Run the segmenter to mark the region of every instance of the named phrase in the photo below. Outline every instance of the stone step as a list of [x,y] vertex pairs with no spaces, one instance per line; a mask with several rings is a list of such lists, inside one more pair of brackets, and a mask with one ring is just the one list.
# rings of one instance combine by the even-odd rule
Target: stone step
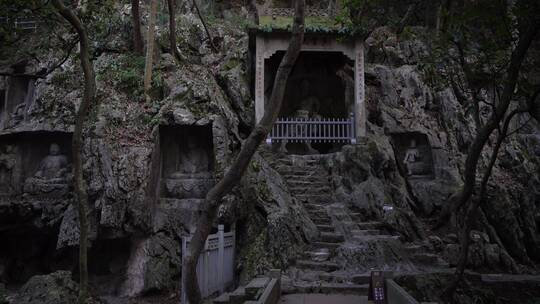
[[332,200],[330,195],[322,195],[302,194],[297,194],[299,195],[294,195],[295,198],[301,202],[315,203],[324,204],[329,204],[333,201]]
[[424,249],[422,245],[412,244],[402,247],[407,254],[412,255],[413,255],[420,252]]
[[447,266],[447,263],[443,260],[441,259],[439,255],[435,254],[427,253],[416,253],[418,254],[413,254],[411,260],[416,264],[417,264],[425,266]]
[[303,257],[312,261],[327,261],[333,253],[327,248],[319,248],[312,250],[303,252]]
[[325,187],[330,187],[330,184],[327,179],[326,182],[320,181],[307,181],[299,179],[286,179],[287,184],[291,187],[297,187],[295,186],[302,187],[310,187],[314,188]]
[[276,160],[275,164],[280,164],[288,166],[311,166],[318,165],[318,160],[312,159],[301,158],[301,159],[281,158]]
[[325,175],[307,174],[298,175],[294,174],[282,174],[280,173],[285,180],[288,181],[310,182],[316,183],[327,184],[328,184],[328,177]]
[[311,219],[315,224],[316,225],[331,225],[332,222],[330,218],[325,218],[313,217],[315,218],[311,218]]
[[356,236],[374,235],[388,235],[383,232],[384,231],[378,230],[374,230],[370,229],[366,230],[362,230],[356,229],[357,230],[352,230],[351,233]]
[[354,221],[359,222],[364,222],[363,220],[364,216],[363,213],[357,212],[350,212],[349,215]]
[[212,300],[212,303],[215,304],[229,304],[230,302],[230,295],[229,293],[225,293]]
[[275,168],[277,172],[281,174],[282,176],[286,175],[290,175],[311,176],[318,176],[327,177],[327,173],[323,171],[319,170],[315,168],[304,168],[288,166],[276,166]]
[[291,193],[295,196],[306,194],[309,195],[326,195],[332,192],[331,188],[327,186],[325,187],[313,187],[297,186],[293,187],[289,186],[289,189]]
[[326,212],[326,206],[324,205],[311,203],[305,202],[304,201],[303,206],[308,210],[322,211]]
[[338,270],[339,266],[335,263],[326,261],[322,261],[302,260],[298,260],[296,263],[297,268],[302,269],[307,269],[324,271],[328,272]]
[[332,243],[341,243],[345,240],[343,235],[333,232],[321,232],[320,237],[323,242]]
[[335,230],[334,226],[330,225],[316,225],[317,229],[321,232],[334,232]]
[[356,223],[360,230],[373,230],[377,229],[379,230],[384,229],[385,225],[383,222],[377,221],[369,221],[367,222],[358,222]]
[[238,287],[238,288],[229,294],[230,304],[240,304],[247,300],[246,292],[244,287]]
[[339,243],[331,243],[319,241],[317,241],[311,243],[314,248],[327,248],[331,250],[338,248],[341,244]]
[[260,278],[256,278],[250,281],[249,284],[245,287],[245,291],[246,297],[249,300],[257,300],[257,295],[267,286],[270,281],[270,278],[266,277],[262,277]]
[[295,292],[300,293],[311,293],[334,294],[348,294],[367,295],[369,286],[366,284],[361,285],[357,284],[349,283],[339,283],[317,282],[294,282],[293,285]]
[[353,236],[353,239],[360,243],[381,242],[399,242],[400,237],[399,236],[387,235],[363,235],[361,236]]
[[355,284],[369,284],[371,277],[370,273],[358,274],[354,274],[352,275],[348,273],[335,271],[337,272],[324,272],[319,274],[319,278],[324,281],[328,282],[337,283],[349,283],[351,282]]
[[311,218],[317,218],[330,219],[330,218],[327,213],[325,209],[321,210],[311,209],[307,208],[307,211]]

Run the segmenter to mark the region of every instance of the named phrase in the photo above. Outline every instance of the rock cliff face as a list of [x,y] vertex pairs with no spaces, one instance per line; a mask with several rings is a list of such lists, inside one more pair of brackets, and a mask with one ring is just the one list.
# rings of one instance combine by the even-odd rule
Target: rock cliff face
[[[99,103],[93,107],[91,117],[85,129],[84,166],[91,206],[89,215],[92,247],[90,254],[91,273],[96,285],[105,293],[133,296],[154,291],[178,289],[181,272],[181,237],[186,236],[198,213],[197,200],[171,201],[163,199],[161,183],[167,162],[164,127],[178,128],[199,127],[209,130],[214,179],[222,176],[254,124],[254,104],[250,82],[252,65],[248,38],[241,21],[246,11],[232,4],[223,12],[224,18],[210,23],[221,51],[215,54],[211,51],[200,21],[191,13],[179,14],[177,34],[183,59],[180,63],[161,49],[156,56],[151,103],[142,102],[141,79],[144,59],[130,53],[126,33],[119,32],[114,49],[126,51],[100,54],[94,62],[97,76]],[[344,146],[339,152],[328,155],[321,160],[331,179],[333,201],[355,210],[363,221],[381,221],[396,235],[409,242],[420,241],[453,264],[458,249],[455,225],[460,223],[459,218],[441,231],[432,232],[429,225],[459,186],[467,147],[475,133],[473,122],[450,88],[436,89],[423,80],[421,57],[429,50],[422,40],[422,28],[412,28],[410,37],[398,39],[390,30],[381,27],[367,41],[366,84],[368,119],[368,137],[356,146]],[[540,255],[540,131],[537,122],[533,121],[505,142],[490,183],[488,204],[483,206],[479,223],[472,234],[471,268],[484,271],[534,272]],[[286,269],[319,233],[306,208],[292,196],[283,176],[274,169],[276,154],[265,146],[253,159],[248,171],[233,192],[225,198],[218,222],[230,225],[236,222],[237,250],[235,270],[242,281],[273,268]],[[0,282],[9,285],[25,283],[32,276],[62,270],[75,270],[74,254],[78,240],[78,222],[71,191],[65,191],[57,195],[33,195],[21,177],[15,183],[17,190],[0,194]],[[62,154],[69,155],[75,112],[81,100],[81,74],[76,57],[72,57],[46,78],[33,81],[31,96],[25,100],[25,113],[21,119],[10,119],[0,132],[3,160],[10,155],[5,146],[14,146],[22,159],[12,158],[21,168],[25,179],[34,176],[51,143],[60,143]],[[390,255],[387,260],[369,259],[368,254],[383,254],[380,248],[368,252],[343,250],[340,254],[343,265],[359,266],[364,272],[373,266],[401,264],[399,256]],[[413,173],[405,160],[414,147],[423,156],[422,165]],[[12,87],[16,79],[0,78],[0,94]],[[14,170],[2,164],[1,177],[15,180]],[[157,39],[163,49],[169,34],[159,29]],[[40,70],[40,63],[29,61],[25,71]],[[24,298],[34,282],[34,278],[23,287],[20,297]],[[48,53],[39,55],[53,63],[60,55]],[[13,114],[14,109],[3,108],[2,118]],[[487,147],[481,162],[486,163],[491,147]],[[129,29],[129,19],[122,15],[123,26]]]

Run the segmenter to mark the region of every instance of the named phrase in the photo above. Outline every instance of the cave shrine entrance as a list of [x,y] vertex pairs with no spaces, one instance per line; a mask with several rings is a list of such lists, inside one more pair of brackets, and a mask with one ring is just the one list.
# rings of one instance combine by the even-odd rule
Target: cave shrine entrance
[[[361,38],[347,37],[332,32],[320,33],[306,32],[304,41],[300,55],[288,80],[286,91],[280,115],[267,139],[267,143],[307,143],[310,149],[312,143],[330,143],[353,144],[366,135],[366,119],[364,77],[364,48]],[[264,114],[266,105],[269,100],[278,66],[288,46],[291,32],[285,30],[266,31],[259,29],[252,33],[255,46],[255,111],[256,121],[259,122]]]

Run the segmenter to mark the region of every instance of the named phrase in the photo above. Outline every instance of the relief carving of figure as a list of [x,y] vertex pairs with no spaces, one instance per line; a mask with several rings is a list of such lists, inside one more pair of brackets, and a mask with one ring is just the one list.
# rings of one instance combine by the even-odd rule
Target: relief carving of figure
[[204,198],[209,189],[214,185],[213,173],[210,170],[211,161],[205,148],[199,144],[196,139],[190,137],[185,148],[181,150],[179,157],[178,168],[165,179],[164,184],[168,196],[179,199],[188,198]]
[[68,158],[64,155],[60,154],[60,148],[58,144],[54,143],[50,145],[49,154],[41,162],[37,172],[35,173],[34,178],[35,178],[52,182],[66,182],[67,173],[69,172],[68,163]]
[[18,180],[19,171],[17,167],[18,163],[17,156],[15,152],[15,148],[11,145],[6,145],[0,155],[0,194],[13,194],[16,190],[17,185],[19,181]]
[[24,102],[17,105],[11,115],[10,125],[12,126],[16,125],[21,122],[24,118],[26,106],[26,105]]
[[202,177],[208,177],[210,172],[209,171],[209,161],[207,153],[203,148],[199,146],[195,140],[189,140],[186,149],[182,149],[180,156],[180,168],[175,172],[171,174],[171,178],[182,178],[189,177],[193,178]]
[[67,156],[60,154],[60,146],[53,142],[50,146],[48,155],[41,161],[37,171],[34,176],[26,179],[24,186],[24,191],[25,193],[39,196],[60,197],[68,193],[69,189],[68,177],[70,172],[70,168]]
[[415,139],[411,139],[409,147],[406,151],[405,156],[403,161],[405,165],[407,172],[407,176],[416,175],[421,175],[425,174],[426,168],[426,164],[424,163],[423,156],[421,152],[418,148]]

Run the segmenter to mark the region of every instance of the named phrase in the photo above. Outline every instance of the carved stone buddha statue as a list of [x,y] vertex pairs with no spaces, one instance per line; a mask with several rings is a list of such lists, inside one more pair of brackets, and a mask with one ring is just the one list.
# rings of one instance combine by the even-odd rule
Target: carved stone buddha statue
[[164,179],[164,184],[167,197],[182,199],[183,198],[204,198],[209,189],[214,185],[213,173],[209,170],[211,162],[208,156],[208,152],[193,139],[188,141],[185,149],[181,149],[179,160],[179,168]]
[[70,169],[67,156],[60,154],[60,148],[58,144],[54,143],[50,145],[49,154],[41,161],[37,171],[34,176],[26,179],[24,189],[25,193],[36,194],[62,194],[68,190],[68,184]]

